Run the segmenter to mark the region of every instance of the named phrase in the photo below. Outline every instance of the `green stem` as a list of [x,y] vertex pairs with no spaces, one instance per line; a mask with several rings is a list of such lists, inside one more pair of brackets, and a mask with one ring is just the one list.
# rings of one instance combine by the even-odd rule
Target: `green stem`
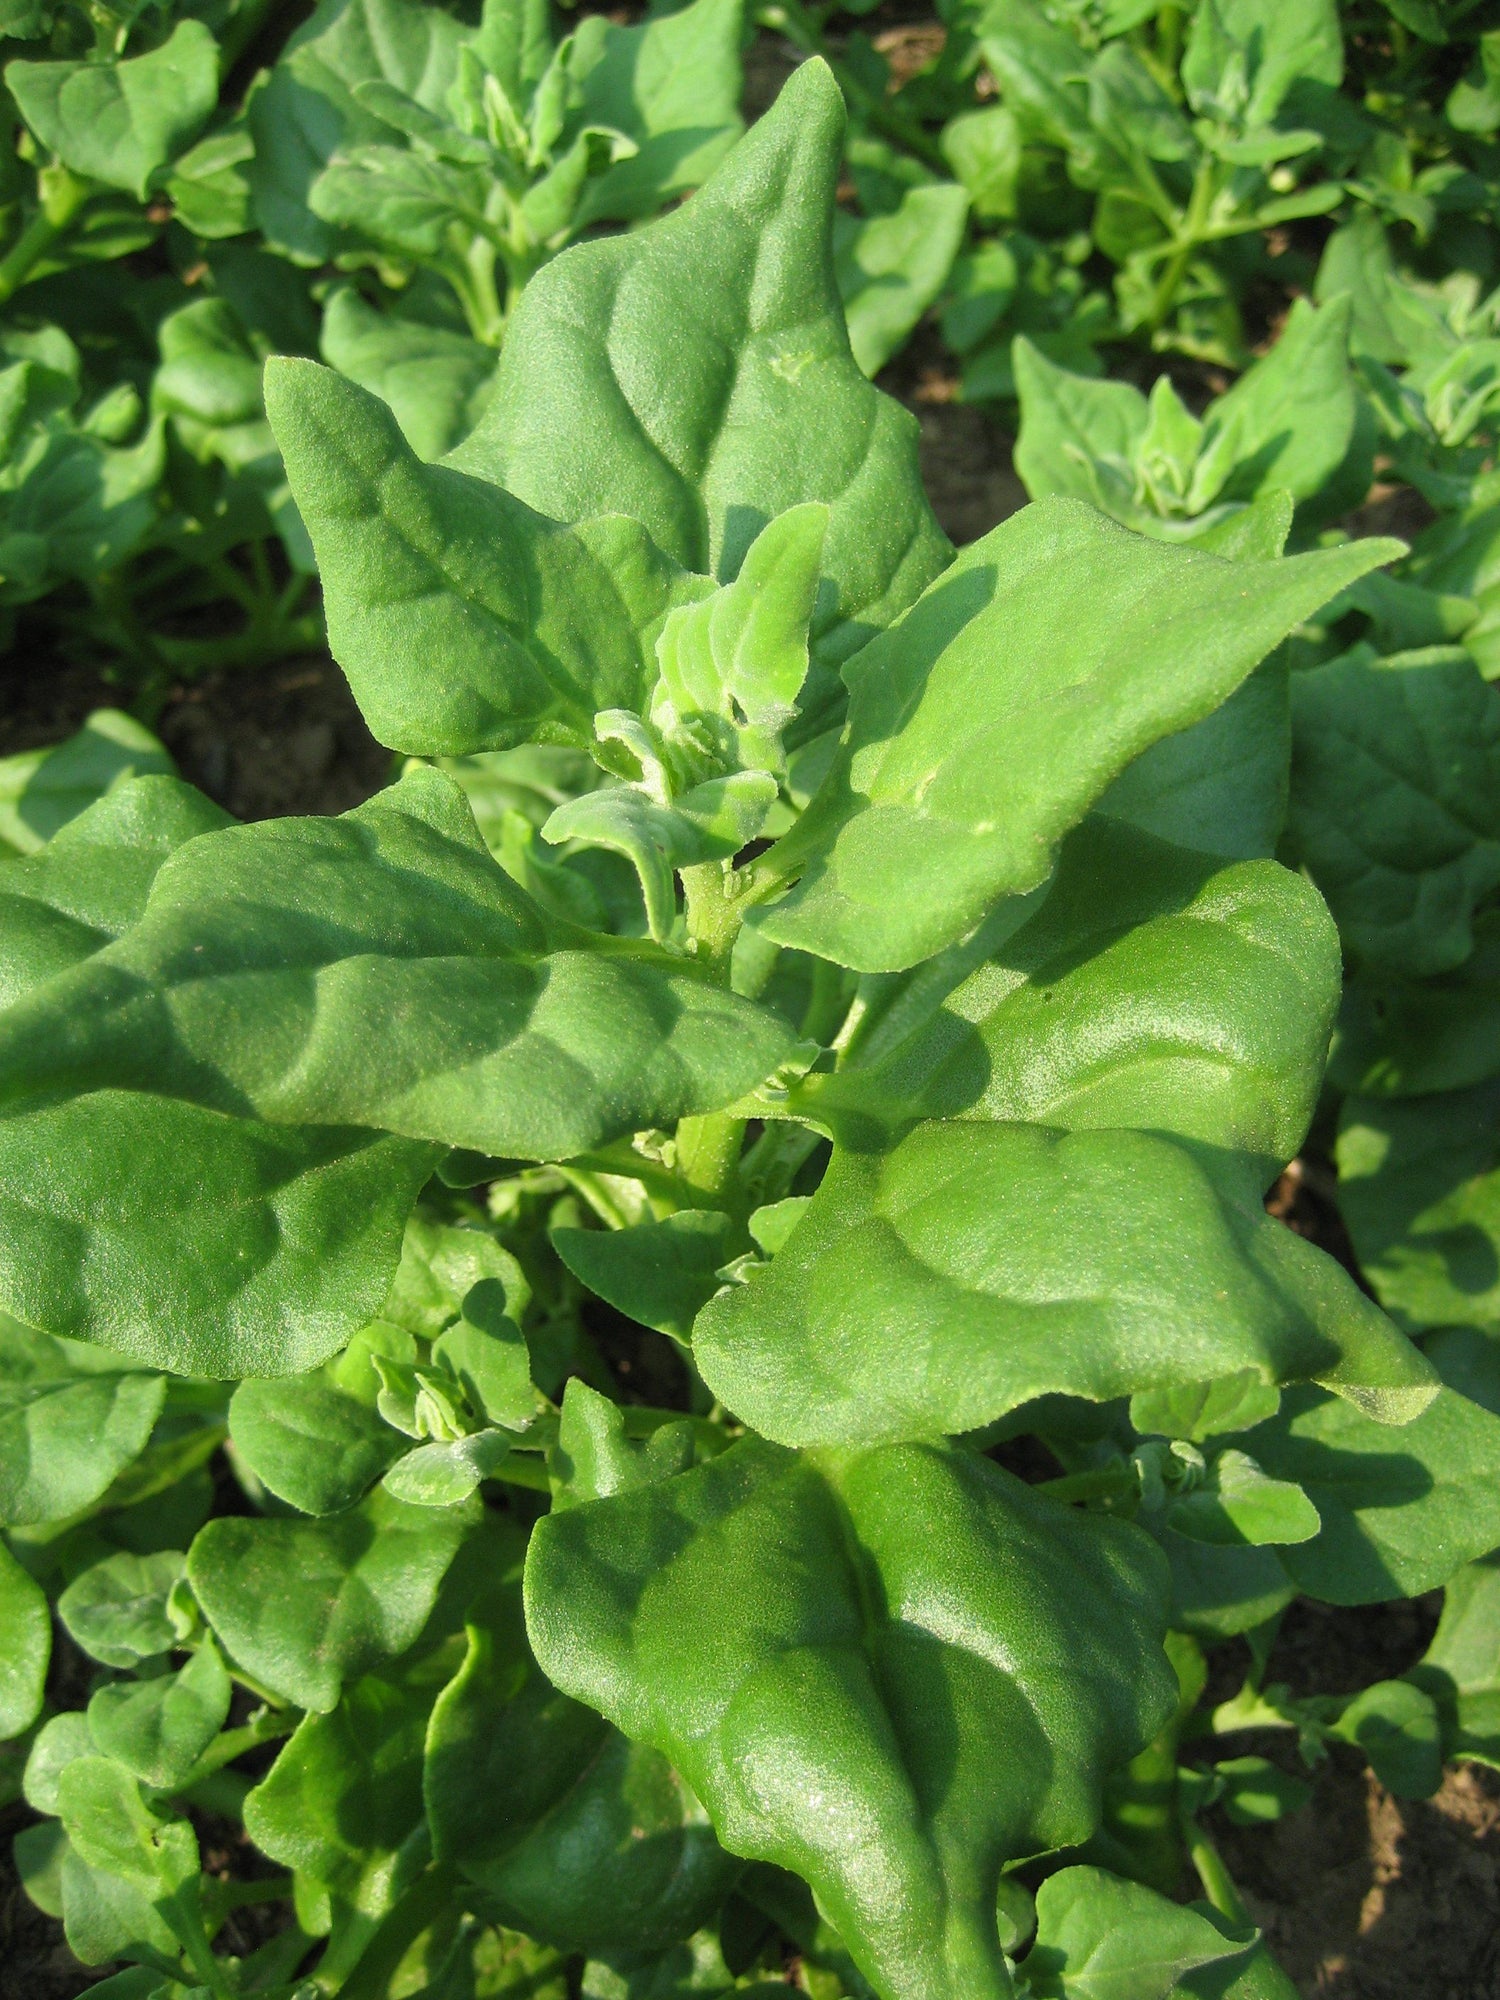
[[0,262],[0,303],[7,302],[28,278],[35,265],[66,232],[90,193],[89,184],[59,165],[44,168],[38,178],[42,204]]
[[1201,245],[1217,187],[1217,168],[1212,156],[1205,154],[1196,171],[1191,197],[1173,250],[1157,286],[1147,318],[1148,331],[1155,336],[1165,323],[1175,303],[1178,290],[1191,258]]
[[743,903],[729,891],[724,865],[711,861],[681,869],[686,899],[686,922],[689,952],[721,985],[729,986],[733,946],[743,923]]
[[1189,1857],[1202,1885],[1205,1896],[1215,1910],[1237,1926],[1250,1924],[1252,1919],[1223,1860],[1211,1839],[1191,1814],[1184,1812],[1182,1816],[1182,1830]]
[[677,1128],[677,1160],[679,1176],[688,1187],[706,1200],[707,1205],[727,1207],[732,1214],[739,1191],[739,1163],[746,1121],[720,1113],[681,1119]]

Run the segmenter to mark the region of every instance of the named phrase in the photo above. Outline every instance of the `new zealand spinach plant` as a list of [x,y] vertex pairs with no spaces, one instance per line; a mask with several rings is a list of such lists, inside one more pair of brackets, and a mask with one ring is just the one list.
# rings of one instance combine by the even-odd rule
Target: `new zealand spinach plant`
[[[1477,1741],[1489,1725],[1475,1646],[1500,1529],[1500,1383],[1491,1346],[1473,1329],[1414,1340],[1261,1200],[1308,1130],[1341,988],[1338,937],[1317,888],[1273,858],[1285,807],[1289,676],[1261,662],[1402,546],[1370,539],[1283,557],[1292,499],[1278,488],[1189,546],[1135,533],[1075,497],[1044,498],[955,554],[916,480],[914,423],[860,372],[840,312],[830,239],[845,112],[828,70],[813,61],[683,210],[563,254],[532,277],[510,320],[487,413],[459,449],[430,463],[374,394],[304,358],[267,370],[267,409],[322,575],[333,646],[373,731],[409,762],[401,779],[346,816],[237,825],[169,773],[142,767],[0,870],[0,1601],[0,1719],[35,1823],[17,1841],[23,1879],[116,1996],[580,1996],[603,2000],[795,1990],[889,2000],[1288,1995],[1197,1815],[1207,1803],[1269,1817],[1295,1787],[1216,1737],[1266,1723],[1356,1744],[1412,1789],[1427,1782],[1444,1702]],[[1265,1637],[1296,1590],[1342,1605],[1427,1590],[1462,1572],[1427,1675],[1316,1708],[1264,1683]],[[1205,1714],[1203,1645],[1258,1634],[1242,1693]],[[211,1864],[226,1818],[265,1861]],[[500,865],[454,772],[482,796]],[[1189,1857],[1203,1897],[1174,1902]]]

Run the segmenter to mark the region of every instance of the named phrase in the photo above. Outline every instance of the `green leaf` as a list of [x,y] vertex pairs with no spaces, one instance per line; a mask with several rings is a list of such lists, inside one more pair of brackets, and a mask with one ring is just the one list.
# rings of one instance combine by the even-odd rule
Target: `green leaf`
[[[140,722],[116,709],[96,709],[72,737],[49,749],[21,752],[0,760],[0,841],[19,853],[30,855],[101,797],[134,776],[175,773],[171,758],[155,737]],[[205,812],[215,811],[204,801]]]
[[1130,1422],[1137,1431],[1201,1443],[1223,1433],[1246,1429],[1274,1414],[1279,1406],[1279,1390],[1263,1382],[1253,1370],[1245,1370],[1214,1381],[1189,1384],[1133,1394],[1130,1404]]
[[[166,1091],[231,1114],[321,1127],[362,1123],[506,1156],[566,1157],[634,1130],[717,1108],[757,1084],[789,1050],[791,1032],[776,1016],[711,985],[688,963],[639,944],[596,938],[545,917],[490,858],[458,787],[425,767],[340,819],[290,819],[235,829],[189,844],[159,873],[145,917],[127,937],[0,1016],[0,1066],[27,1095],[78,1088]],[[40,1065],[34,1037],[45,1038],[53,1060]]]
[[628,1742],[597,1715],[551,1687],[532,1658],[522,1625],[518,1566],[470,1613],[465,1661],[438,1699],[428,1734],[423,1789],[436,1857],[454,1862],[505,1920],[565,1948],[648,1950],[663,1948],[710,1918],[739,1869],[717,1844],[701,1807],[659,1751]]
[[51,1652],[51,1620],[46,1595],[0,1539],[0,1741],[15,1738],[31,1727],[41,1710]]
[[1271,123],[1295,83],[1307,81],[1337,87],[1343,79],[1343,48],[1335,0],[1310,0],[1290,11],[1273,0],[1206,0],[1194,16],[1182,69],[1184,86],[1196,111],[1234,116],[1251,129]]
[[1500,1075],[1500,913],[1482,909],[1473,920],[1474,948],[1464,962],[1448,972],[1419,983],[1372,968],[1361,972],[1347,985],[1330,1062],[1330,1080],[1343,1091],[1383,1097],[1417,1097],[1463,1089]]
[[1354,433],[1357,394],[1348,359],[1351,301],[1340,296],[1318,309],[1305,299],[1295,299],[1284,329],[1269,352],[1211,405],[1204,418],[1204,436],[1188,499],[1188,511],[1198,513],[1215,500],[1251,500],[1273,489],[1289,491],[1297,502],[1313,499],[1343,461]]
[[729,1217],[715,1210],[686,1210],[616,1232],[556,1226],[550,1238],[564,1264],[586,1287],[630,1318],[687,1345],[694,1318],[719,1287],[718,1271],[731,1254]]
[[799,826],[772,850],[765,866],[801,878],[786,900],[750,914],[765,936],[868,971],[900,970],[971,930],[999,897],[1032,889],[1050,873],[1057,843],[1119,772],[1155,740],[1203,719],[1241,683],[1270,647],[1339,588],[1393,552],[1393,545],[1370,541],[1254,567],[1144,541],[1073,501],[1047,500],[1024,509],[965,551],[900,624],[873,642],[846,670],[851,710],[836,762]]
[[583,200],[581,221],[629,220],[650,214],[673,196],[699,186],[720,162],[740,132],[742,0],[694,0],[691,5],[651,16],[637,25],[620,25],[604,15],[584,16],[578,22],[567,64],[573,100],[571,127],[590,126],[625,133],[638,147],[591,182]]
[[20,1318],[69,1338],[99,1342],[148,1365],[222,1378],[313,1367],[339,1349],[378,1308],[395,1264],[403,1222],[441,1150],[429,1145],[338,1128],[285,1129],[142,1093],[101,1091],[0,1120],[0,1305]]
[[908,189],[895,212],[860,220],[841,212],[835,219],[835,265],[854,358],[865,375],[872,377],[903,347],[919,321],[943,289],[963,241],[970,201],[965,188],[941,182]]
[[384,1478],[384,1490],[398,1501],[424,1507],[448,1507],[467,1498],[509,1456],[514,1440],[508,1432],[500,1429],[486,1429],[457,1438],[419,1445],[399,1458]]
[[156,174],[197,135],[215,107],[218,96],[218,50],[210,29],[197,19],[180,20],[165,43],[149,53],[122,61],[62,62],[14,61],[6,66],[5,81],[31,131],[76,173],[146,199]]
[[178,1672],[143,1681],[109,1683],[92,1694],[87,1711],[89,1728],[98,1750],[120,1762],[135,1778],[156,1791],[170,1790],[182,1783],[224,1724],[228,1714],[232,1690],[231,1681],[212,1639],[205,1640]]
[[1330,904],[1348,949],[1361,960],[1412,974],[1435,974],[1458,965],[1471,951],[1474,906],[1500,881],[1500,693],[1485,682],[1462,647],[1431,647],[1382,659],[1362,644],[1335,660],[1292,676],[1293,748],[1289,835]]
[[[67,1943],[74,1956],[87,1965],[107,1964],[125,1957],[144,1960],[161,1970],[178,1963],[179,1942],[156,1908],[152,1896],[136,1882],[111,1870],[90,1868],[70,1845],[60,1863],[63,1926]],[[99,1758],[97,1762],[128,1783],[128,1773]],[[86,1811],[95,1802],[86,1799]]]
[[1351,1097],[1344,1103],[1337,1146],[1340,1203],[1362,1268],[1385,1308],[1410,1331],[1457,1322],[1500,1331],[1500,1155],[1497,1129],[1500,1089],[1493,1082],[1469,1090],[1402,1099]]
[[510,1431],[524,1431],[534,1422],[543,1404],[531,1379],[529,1350],[523,1333],[509,1312],[504,1286],[495,1279],[482,1279],[465,1295],[462,1317],[433,1343],[432,1359],[448,1370],[462,1386],[475,1413]]
[[139,1785],[122,1766],[103,1756],[81,1756],[69,1764],[59,1778],[59,1814],[73,1850],[86,1867],[115,1878],[149,1899],[166,1914],[197,1893],[199,1857],[196,1838],[187,1821],[168,1819],[152,1810],[141,1796]]
[[1097,1401],[1253,1369],[1263,1382],[1321,1379],[1388,1421],[1400,1422],[1433,1396],[1430,1367],[1331,1261],[1263,1213],[1255,1186],[1212,1170],[1190,1146],[1153,1132],[998,1124],[921,1124],[884,1155],[838,1151],[806,1215],[777,1259],[705,1307],[694,1330],[694,1355],[708,1385],[744,1422],[784,1443],[805,1444],[920,1436],[978,1428],[1039,1395],[1064,1392]]
[[1037,1940],[1023,1962],[1024,1991],[1038,2000],[1172,2000],[1184,1976],[1199,1968],[1245,1958],[1255,1938],[1228,1934],[1224,1919],[1204,1905],[1183,1907],[1145,1886],[1091,1867],[1068,1867],[1048,1877],[1037,1893]]
[[12,1323],[0,1322],[0,1521],[17,1527],[61,1520],[92,1506],[146,1445],[162,1407],[167,1383],[162,1376],[125,1370],[113,1357],[97,1357],[102,1366],[83,1368],[55,1339]]
[[[841,93],[826,67],[815,59],[798,68],[774,106],[688,205],[649,227],[571,249],[532,278],[510,323],[489,411],[449,463],[509,491],[555,521],[578,521],[616,510],[640,522],[661,550],[688,569],[728,580],[765,522],[810,499],[830,506],[823,598],[813,628],[813,658],[835,665],[901,612],[941,568],[948,552],[917,478],[915,419],[866,383],[848,351],[827,240],[845,121]],[[674,365],[660,367],[662,328],[673,328]]]
[[419,1210],[407,1222],[401,1260],[381,1317],[430,1342],[460,1318],[473,1288],[486,1280],[497,1283],[505,1295],[506,1311],[519,1322],[531,1297],[531,1289],[518,1261],[491,1235],[479,1228],[438,1223]]
[[326,1713],[337,1705],[342,1684],[404,1652],[420,1634],[469,1522],[465,1511],[405,1506],[377,1490],[352,1511],[316,1520],[217,1518],[196,1536],[188,1557],[188,1575],[203,1611],[231,1658],[273,1691],[305,1708]]
[[1261,1756],[1217,1760],[1212,1771],[1223,1787],[1222,1804],[1227,1817],[1237,1825],[1258,1825],[1272,1823],[1303,1808],[1313,1797],[1312,1787]]
[[525,1576],[528,1631],[547,1677],[671,1759],[706,1805],[730,1852],[778,1862],[805,1876],[867,1977],[891,2000],[1000,2000],[1011,1991],[996,1929],[995,1898],[1003,1860],[1084,1839],[1096,1819],[1102,1774],[1141,1747],[1172,1709],[1176,1684],[1159,1646],[1164,1611],[1161,1561],[1133,1530],[1062,1510],[980,1457],[932,1444],[800,1457],[752,1439],[682,1476],[547,1517],[534,1530]]
[[1279,1415],[1245,1434],[1242,1441],[1268,1473],[1302,1486],[1319,1512],[1323,1528],[1314,1539],[1276,1551],[1280,1561],[1302,1591],[1332,1603],[1355,1604],[1415,1596],[1433,1588],[1500,1541],[1500,1351],[1477,1332],[1457,1330],[1435,1336],[1425,1347],[1445,1386],[1425,1411],[1396,1430],[1374,1424],[1347,1402],[1299,1388],[1286,1394]]
[[1500,1767],[1500,1554],[1490,1555],[1457,1571],[1447,1582],[1441,1619],[1428,1650],[1407,1677],[1434,1699],[1443,1725],[1444,1753]]
[[41,1727],[33,1741],[23,1773],[23,1794],[27,1803],[38,1813],[55,1814],[58,1810],[58,1783],[61,1772],[75,1757],[92,1754],[96,1747],[84,1711],[70,1710],[49,1718]]
[[912,981],[907,1022],[925,988],[928,1005],[904,1039],[897,1007],[850,1069],[800,1085],[795,1102],[855,1144],[867,1144],[850,1114],[889,1126],[921,1117],[1027,1121],[1069,1128],[1140,1125],[1253,1156],[1266,1183],[1297,1150],[1313,1113],[1338,985],[1338,948],[1321,901],[1303,880],[1265,860],[1228,864],[1095,817],[1065,838],[1052,884],[1034,915],[1014,903],[995,912],[998,943],[985,951],[986,932]]
[[411,450],[387,404],[330,371],[293,358],[267,365],[266,405],[322,572],[332,647],[376,736],[412,754],[464,754],[538,739],[588,745],[598,709],[640,707],[651,678],[651,644],[672,602],[706,587],[665,561],[639,525],[614,515],[570,529],[546,520],[500,488],[445,466],[428,466]]
[[1081,375],[1058,366],[1023,334],[1013,342],[1013,366],[1021,422],[1014,455],[1015,467],[1032,499],[1065,495],[1100,507],[1113,500],[1112,513],[1124,509],[1125,519],[1141,513],[1134,500],[1134,465],[1148,426],[1150,407],[1141,392],[1130,383]]
[[389,404],[404,435],[418,457],[430,461],[441,457],[468,434],[487,406],[496,362],[494,351],[451,329],[374,310],[351,285],[336,289],[325,307],[321,332],[321,354],[329,366]]
[[324,1380],[302,1376],[241,1382],[230,1405],[230,1432],[238,1458],[270,1492],[305,1514],[332,1514],[355,1503],[403,1452],[405,1442],[370,1407]]
[[42,850],[0,865],[0,1007],[6,1006],[59,971],[82,961],[124,933],[142,914],[155,876],[164,860],[188,839],[231,823],[226,815],[190,787],[171,777],[128,778],[66,821]]
[[1432,1797],[1442,1782],[1443,1750],[1438,1712],[1431,1697],[1405,1680],[1388,1680],[1367,1687],[1343,1709],[1331,1732],[1364,1752],[1378,1780],[1399,1798],[1418,1799]]
[[1207,1479],[1200,1486],[1174,1496],[1168,1503],[1168,1519],[1173,1531],[1188,1538],[1217,1546],[1282,1545],[1304,1542],[1318,1534],[1321,1525],[1318,1510],[1296,1483],[1270,1478],[1248,1454],[1233,1448],[1221,1450],[1211,1462]]
[[693,1462],[695,1443],[692,1424],[684,1418],[660,1422],[642,1438],[631,1437],[624,1410],[575,1377],[566,1386],[556,1443],[547,1456],[554,1512],[646,1486],[686,1470]]
[[336,1706],[304,1718],[270,1770],[247,1796],[244,1809],[246,1832],[264,1854],[306,1876],[358,1910],[377,1917],[392,1900],[393,1874],[400,1880],[400,1855],[422,1822],[422,1746],[436,1688],[423,1677],[390,1678],[367,1673],[350,1680]]
[[144,1556],[124,1551],[97,1562],[73,1579],[58,1599],[58,1616],[73,1640],[93,1658],[119,1668],[132,1668],[143,1660],[170,1650],[176,1643],[176,1630],[168,1614],[168,1598],[184,1567],[182,1551],[170,1550]]

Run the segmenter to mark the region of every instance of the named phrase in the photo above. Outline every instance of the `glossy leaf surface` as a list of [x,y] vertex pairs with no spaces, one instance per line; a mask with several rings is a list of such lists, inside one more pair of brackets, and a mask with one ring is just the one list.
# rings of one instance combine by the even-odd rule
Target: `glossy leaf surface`
[[1098,1779],[1152,1734],[1174,1698],[1159,1638],[1164,1610],[1159,1559],[1132,1531],[1066,1513],[977,1457],[933,1445],[798,1457],[754,1440],[683,1476],[551,1516],[535,1529],[527,1567],[527,1627],[548,1678],[670,1756],[705,1802],[730,1850],[790,1865],[809,1880],[875,1986],[892,2000],[1008,1994],[994,1911],[999,1867],[1004,1858],[1084,1838],[1097,1810]]

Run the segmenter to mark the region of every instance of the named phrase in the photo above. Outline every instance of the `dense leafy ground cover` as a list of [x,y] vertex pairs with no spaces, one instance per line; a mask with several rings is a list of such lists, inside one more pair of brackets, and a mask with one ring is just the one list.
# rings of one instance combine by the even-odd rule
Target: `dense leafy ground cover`
[[[1204,1823],[1281,1821],[1335,1745],[1402,1799],[1432,1795],[1447,1757],[1500,1764],[1500,1222],[1497,1218],[1500,504],[1496,467],[1500,47],[1481,8],[1002,0],[954,13],[901,76],[848,17],[776,5],[757,19],[812,58],[741,137],[742,11],[711,0],[628,24],[497,3],[472,20],[413,0],[338,0],[295,26],[270,11],[10,10],[16,151],[1,277],[9,463],[0,564],[17,642],[107,660],[123,705],[0,773],[0,1785],[33,1810],[14,1847],[26,1890],[118,1998],[625,2000],[799,1989],[823,2000],[1284,2000],[1290,1993]],[[393,779],[349,813],[239,824],[182,779],[147,726],[169,685],[213,665],[253,674],[315,640],[325,630]],[[921,490],[912,418],[870,380],[933,310],[967,396],[1013,414],[1029,507],[955,552]],[[1435,1638],[1409,1672],[1295,1694],[1266,1671],[1289,1604],[1384,1605],[1444,1590]],[[1284,1227],[1263,1202],[1309,1135],[1337,1164],[1345,1262]],[[1348,532],[1378,474],[1431,516],[1412,545]],[[204,1864],[242,1826],[240,1867]]]

